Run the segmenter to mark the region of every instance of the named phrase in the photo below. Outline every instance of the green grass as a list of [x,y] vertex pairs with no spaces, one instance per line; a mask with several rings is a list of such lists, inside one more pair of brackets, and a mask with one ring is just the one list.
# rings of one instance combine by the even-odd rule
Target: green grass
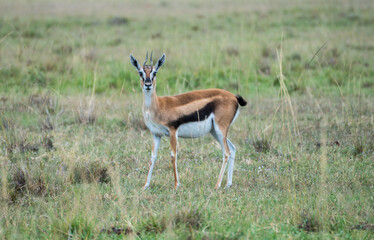
[[[79,5],[69,11],[59,10],[53,15],[43,0],[21,7],[15,3],[0,3],[0,9],[11,7],[13,11],[0,10],[0,167],[0,239],[122,239],[127,238],[160,239],[369,239],[373,238],[374,208],[374,134],[373,130],[374,72],[373,38],[374,14],[370,1],[344,1],[338,5],[328,2],[317,2],[312,6],[303,1],[238,1],[229,6],[219,0],[215,5],[191,0],[178,6],[172,1],[110,3],[99,11],[95,0],[85,8]],[[168,138],[163,138],[150,187],[146,192],[141,189],[146,179],[152,142],[151,135],[144,126],[141,110],[142,99],[138,76],[127,57],[131,52],[142,62],[146,52],[153,50],[157,58],[165,51],[167,60],[157,76],[157,91],[159,96],[213,87],[241,94],[249,103],[230,130],[229,137],[237,149],[232,188],[214,190],[222,160],[219,145],[210,137],[198,139],[179,139],[178,167],[181,187],[175,192]],[[32,6],[38,6],[42,16],[33,15]],[[64,9],[71,5],[51,1]]]

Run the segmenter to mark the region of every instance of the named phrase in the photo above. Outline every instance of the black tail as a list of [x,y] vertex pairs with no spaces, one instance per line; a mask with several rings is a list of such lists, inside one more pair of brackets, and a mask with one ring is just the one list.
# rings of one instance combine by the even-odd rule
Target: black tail
[[246,106],[247,103],[248,102],[239,95],[236,95],[237,100],[240,106]]

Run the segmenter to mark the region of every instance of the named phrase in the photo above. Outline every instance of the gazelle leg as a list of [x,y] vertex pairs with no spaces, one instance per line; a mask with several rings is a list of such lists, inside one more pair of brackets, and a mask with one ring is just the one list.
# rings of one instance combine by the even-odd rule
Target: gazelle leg
[[224,137],[223,140],[224,152],[223,161],[221,169],[219,176],[219,177],[216,184],[215,189],[218,189],[221,185],[221,184],[226,167],[230,153],[230,152],[226,139],[226,137]]
[[215,124],[213,131],[212,130],[212,134],[216,140],[220,143],[222,149],[223,155],[223,161],[219,176],[216,184],[215,189],[218,189],[221,185],[225,169],[226,169],[227,162],[230,155],[230,150],[228,145],[226,136],[223,135],[219,130],[217,125]]
[[235,146],[233,145],[229,139],[227,139],[227,142],[230,149],[230,153],[228,167],[228,178],[226,188],[229,188],[232,184],[233,170],[235,158],[235,154],[236,150]]
[[157,157],[158,147],[159,149],[160,141],[161,137],[156,135],[153,135],[153,145],[151,159],[149,163],[150,166],[149,171],[148,173],[146,182],[143,188],[144,190],[149,186],[153,170],[154,165]]
[[175,185],[175,189],[177,189],[179,185],[179,181],[177,167],[177,133],[176,129],[169,129],[170,137],[170,143],[172,151],[172,161],[174,173]]

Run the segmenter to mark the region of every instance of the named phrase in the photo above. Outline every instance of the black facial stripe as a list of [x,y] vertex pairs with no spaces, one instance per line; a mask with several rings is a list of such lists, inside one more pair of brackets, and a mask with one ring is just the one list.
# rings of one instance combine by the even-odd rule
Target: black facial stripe
[[139,73],[141,79],[144,81],[145,77],[144,79],[144,72],[142,71],[137,72]]
[[169,122],[168,125],[170,127],[178,128],[180,125],[191,122],[204,121],[207,117],[208,119],[209,115],[213,113],[215,109],[215,103],[213,102],[211,102],[207,104],[202,108],[197,111],[195,111],[188,115],[185,115],[174,121]]

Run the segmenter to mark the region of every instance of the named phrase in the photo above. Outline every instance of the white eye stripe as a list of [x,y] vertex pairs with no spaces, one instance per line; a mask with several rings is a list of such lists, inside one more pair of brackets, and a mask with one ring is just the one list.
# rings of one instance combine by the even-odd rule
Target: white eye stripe
[[145,73],[143,69],[142,69],[139,71],[140,77],[144,79],[146,74]]

